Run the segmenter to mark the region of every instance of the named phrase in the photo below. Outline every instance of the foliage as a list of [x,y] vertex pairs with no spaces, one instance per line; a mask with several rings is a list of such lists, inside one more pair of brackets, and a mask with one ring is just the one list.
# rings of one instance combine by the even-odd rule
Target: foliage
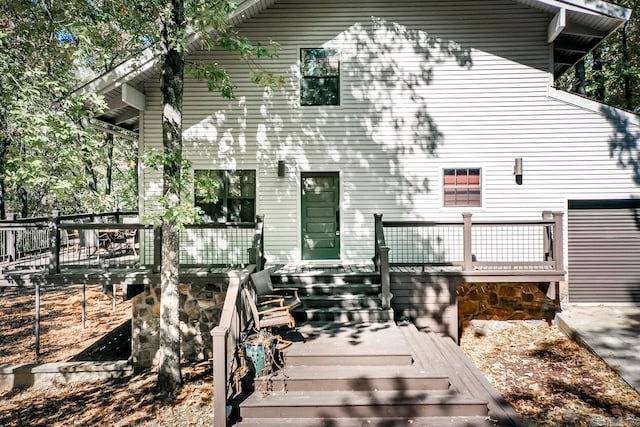
[[[53,207],[67,213],[95,209],[135,206],[136,197],[130,190],[135,187],[135,178],[128,170],[128,162],[116,161],[115,186],[107,182],[101,191],[97,185],[105,180],[111,160],[110,152],[118,156],[132,151],[131,143],[116,140],[112,148],[100,133],[82,126],[82,118],[96,114],[97,110],[87,112],[83,110],[87,100],[67,96],[78,85],[80,76],[95,74],[116,61],[129,49],[132,38],[126,30],[128,21],[121,19],[112,19],[114,15],[107,12],[121,2],[88,2],[81,0],[44,2],[40,1],[17,0],[0,4],[0,169],[0,216],[10,210],[18,210],[24,216],[48,213]],[[114,194],[106,189],[127,188],[124,195]],[[100,102],[93,100],[90,104],[100,106]],[[110,57],[103,54],[107,51],[111,52]]]
[[[589,54],[585,59],[585,91],[587,96],[617,107],[640,113],[640,16],[640,2],[636,0],[620,0],[619,4],[632,10],[631,17],[628,22]],[[571,91],[578,91],[579,79],[574,68],[557,82],[557,86],[563,89]]]

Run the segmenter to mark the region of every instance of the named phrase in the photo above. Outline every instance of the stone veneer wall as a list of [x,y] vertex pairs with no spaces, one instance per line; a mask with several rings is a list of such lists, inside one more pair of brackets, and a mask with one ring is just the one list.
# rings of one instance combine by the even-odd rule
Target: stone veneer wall
[[464,327],[471,319],[494,320],[544,320],[551,321],[560,307],[559,301],[548,297],[547,292],[549,286],[554,286],[554,284],[518,283],[464,283],[457,287],[459,326]]
[[[227,282],[215,284],[189,283],[183,283],[179,285],[180,299],[180,313],[181,347],[182,357],[187,360],[204,360],[212,358],[212,340],[210,332],[219,322],[225,299],[227,286]],[[132,349],[133,365],[135,369],[144,369],[156,365],[156,355],[159,345],[160,285],[145,285],[144,291],[132,299]]]

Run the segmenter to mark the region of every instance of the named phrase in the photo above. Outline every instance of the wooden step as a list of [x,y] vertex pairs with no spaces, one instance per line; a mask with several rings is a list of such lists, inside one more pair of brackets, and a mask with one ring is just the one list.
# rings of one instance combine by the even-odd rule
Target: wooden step
[[242,427],[356,427],[380,426],[391,427],[494,427],[495,425],[487,416],[465,416],[463,417],[392,417],[380,418],[376,417],[364,418],[324,418],[320,419],[310,418],[245,418],[237,426]]
[[278,391],[344,391],[388,390],[448,390],[450,384],[448,376],[436,376],[411,365],[392,366],[296,366],[286,367],[268,378],[260,377],[255,379],[255,390],[267,389]]
[[356,309],[380,309],[381,303],[380,299],[377,294],[376,296],[369,295],[344,293],[339,295],[309,295],[300,297],[304,307],[311,308],[331,308]]
[[313,295],[332,295],[355,294],[360,294],[378,296],[381,291],[381,285],[373,283],[308,283],[294,282],[287,284],[274,284],[274,288],[282,287],[297,288],[300,296]]
[[347,309],[338,307],[316,308],[305,308],[303,310],[306,316],[306,321],[316,322],[320,321],[339,322],[381,322],[392,321],[394,318],[394,313],[392,309]]
[[261,393],[254,393],[243,402],[240,408],[240,415],[243,419],[252,418],[316,418],[320,419],[337,418],[400,417],[404,418],[421,417],[468,417],[487,416],[487,402],[462,395],[451,394],[446,391],[422,391],[408,390],[386,391],[369,390],[367,391],[348,391],[344,392],[330,391],[275,392],[263,397]]
[[304,284],[308,285],[319,284],[333,284],[337,285],[360,284],[380,284],[380,275],[373,273],[335,273],[335,274],[319,272],[310,272],[306,273],[298,273],[286,274],[272,273],[271,276],[272,283],[276,286],[279,284],[288,286],[296,284]]
[[295,331],[290,331],[282,336],[286,339],[293,341],[293,345],[284,352],[283,356],[287,368],[297,365],[313,366],[324,365],[352,366],[357,365],[369,366],[374,365],[411,365],[413,361],[411,349],[406,342],[395,324],[390,322],[374,323],[311,322],[302,325]]

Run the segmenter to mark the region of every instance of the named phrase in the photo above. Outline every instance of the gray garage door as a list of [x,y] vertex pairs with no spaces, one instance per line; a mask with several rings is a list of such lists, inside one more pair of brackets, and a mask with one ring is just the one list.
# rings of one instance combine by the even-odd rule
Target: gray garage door
[[640,304],[640,200],[631,200],[591,200],[569,201],[568,220],[568,258],[569,280],[569,303],[631,303]]

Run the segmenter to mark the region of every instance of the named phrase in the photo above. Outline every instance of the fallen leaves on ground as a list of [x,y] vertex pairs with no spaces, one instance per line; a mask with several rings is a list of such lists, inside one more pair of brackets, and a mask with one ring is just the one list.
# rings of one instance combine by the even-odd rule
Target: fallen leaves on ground
[[640,426],[640,395],[600,359],[583,347],[572,341],[555,326],[542,321],[474,321],[463,332],[460,347],[521,416],[528,426]]
[[213,393],[211,364],[207,362],[191,364],[183,368],[184,387],[170,400],[163,399],[157,394],[155,389],[157,374],[151,371],[146,371],[129,378],[114,379],[90,383],[42,386],[0,393],[0,426],[50,426],[55,427],[100,425],[119,427],[139,425],[152,426],[213,426]]
[[122,296],[116,294],[116,310],[113,312],[111,296],[103,293],[102,286],[92,285],[86,287],[86,315],[85,328],[82,327],[82,285],[71,286],[41,286],[40,315],[40,358],[35,355],[35,291],[33,287],[7,288],[0,294],[0,365],[59,362],[68,360],[131,317],[131,301],[123,301]]

